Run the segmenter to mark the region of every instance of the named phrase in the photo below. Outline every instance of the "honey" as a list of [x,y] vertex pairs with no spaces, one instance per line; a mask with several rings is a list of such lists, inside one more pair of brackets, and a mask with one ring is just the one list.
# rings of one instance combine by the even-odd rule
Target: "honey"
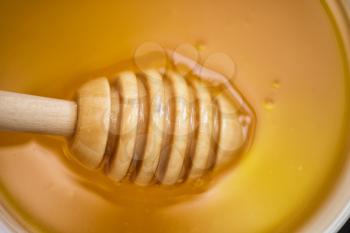
[[[72,99],[77,88],[85,82],[102,74],[111,75],[132,65],[142,69],[145,65],[139,58],[150,49],[158,51],[155,66],[163,62],[164,55],[168,50],[177,51],[206,66],[226,75],[248,101],[255,113],[256,125],[253,141],[234,166],[215,176],[199,179],[192,183],[165,187],[158,186],[142,187],[127,183],[116,184],[100,173],[82,168],[69,158],[67,143],[62,137],[0,132],[0,203],[27,231],[42,232],[209,232],[290,232],[302,224],[317,208],[335,180],[342,161],[348,115],[349,97],[348,79],[341,44],[325,3],[318,1],[239,0],[235,1],[164,1],[153,0],[143,4],[136,1],[49,2],[40,0],[30,4],[25,1],[0,3],[0,89],[59,98]],[[180,66],[180,72],[188,72],[188,68]]]

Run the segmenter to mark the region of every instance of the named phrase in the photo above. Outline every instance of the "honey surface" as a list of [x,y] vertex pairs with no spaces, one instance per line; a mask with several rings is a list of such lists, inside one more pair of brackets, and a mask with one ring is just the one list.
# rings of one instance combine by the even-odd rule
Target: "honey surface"
[[324,6],[317,0],[304,1],[258,0],[214,1],[152,1],[145,3],[138,1],[83,1],[79,2],[15,1],[0,1],[0,89],[61,98],[73,98],[75,90],[84,82],[101,74],[122,70],[118,62],[137,57],[135,51],[150,42],[175,50],[191,45],[196,48],[200,61],[232,77],[233,82],[254,109],[257,120],[253,142],[235,166],[209,181],[201,180],[192,184],[172,187],[140,187],[130,184],[114,184],[101,174],[84,169],[69,159],[66,142],[63,138],[15,133],[0,133],[0,201],[23,226],[35,232],[159,232],[190,233],[234,232],[238,233],[267,232],[288,232],[293,230],[315,210],[334,180],[342,160],[348,104],[348,89],[339,42]]

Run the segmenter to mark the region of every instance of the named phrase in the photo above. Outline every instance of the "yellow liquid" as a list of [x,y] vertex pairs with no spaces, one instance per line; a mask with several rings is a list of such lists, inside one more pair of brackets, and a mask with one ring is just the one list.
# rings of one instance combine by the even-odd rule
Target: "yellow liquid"
[[0,89],[61,98],[71,98],[79,85],[101,73],[107,67],[133,57],[135,50],[148,41],[158,43],[166,48],[176,49],[185,42],[198,47],[201,62],[219,51],[234,59],[236,70],[233,82],[249,101],[256,113],[257,123],[253,142],[249,150],[243,154],[238,164],[207,185],[205,181],[179,187],[138,187],[126,184],[116,185],[100,174],[80,168],[77,164],[67,158],[66,142],[60,138],[16,133],[0,133],[0,201],[17,221],[30,231],[45,232],[189,232],[193,233],[232,232],[238,233],[267,232],[288,232],[294,230],[315,210],[334,180],[344,155],[343,151],[348,109],[348,83],[339,42],[329,16],[323,4],[315,0],[306,1],[254,0],[219,1],[149,1],[143,4],[137,1],[89,2],[84,1],[73,3],[38,1],[30,3],[26,1],[0,2]]

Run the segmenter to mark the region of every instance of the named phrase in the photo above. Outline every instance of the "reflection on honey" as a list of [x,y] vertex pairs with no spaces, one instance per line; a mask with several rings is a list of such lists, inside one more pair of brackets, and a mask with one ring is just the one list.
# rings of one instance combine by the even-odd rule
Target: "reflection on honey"
[[[0,89],[9,90],[60,98],[73,98],[75,90],[84,82],[95,77],[107,66],[119,71],[126,65],[119,62],[135,56],[135,51],[147,42],[152,42],[179,52],[224,73],[234,75],[232,81],[249,101],[255,111],[257,119],[254,141],[236,166],[210,182],[203,180],[179,187],[140,187],[130,184],[114,184],[102,174],[84,169],[66,157],[66,142],[61,138],[14,133],[0,133],[0,191],[1,202],[19,222],[30,230],[42,232],[191,232],[288,232],[304,220],[320,201],[320,197],[326,193],[342,160],[348,100],[348,88],[339,43],[324,6],[318,1],[239,0],[234,2],[220,1],[152,1],[142,4],[136,1],[90,2],[71,3],[38,1],[30,4],[25,2],[0,2]],[[232,70],[223,56],[213,56],[219,52],[233,59],[235,66]],[[188,50],[186,44],[193,45],[199,53]]]

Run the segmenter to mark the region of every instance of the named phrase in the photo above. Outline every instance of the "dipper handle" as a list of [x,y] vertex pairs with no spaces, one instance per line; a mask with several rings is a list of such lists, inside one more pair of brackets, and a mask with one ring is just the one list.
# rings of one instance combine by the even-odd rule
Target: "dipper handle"
[[50,98],[4,91],[0,91],[0,130],[28,132],[37,133],[70,136],[74,134],[75,127],[77,119],[77,104],[72,101]]

